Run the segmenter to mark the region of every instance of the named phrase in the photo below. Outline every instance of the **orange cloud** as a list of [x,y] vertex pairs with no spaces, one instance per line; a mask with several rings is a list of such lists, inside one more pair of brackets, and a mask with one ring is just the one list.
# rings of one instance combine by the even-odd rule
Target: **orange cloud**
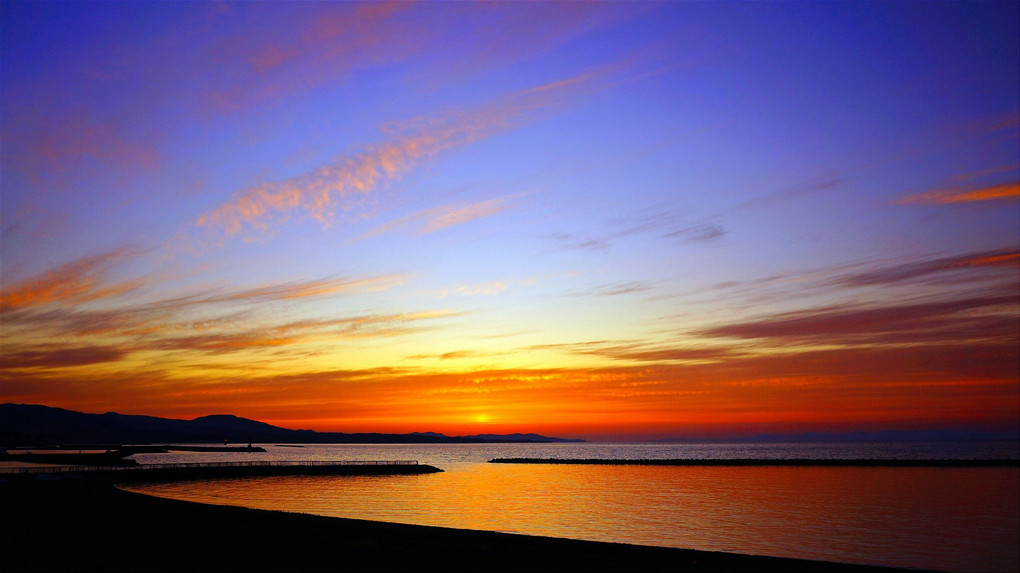
[[909,196],[902,199],[897,203],[945,204],[962,203],[1015,199],[1020,198],[1020,182],[1013,182],[1004,184],[969,190],[938,190]]
[[437,210],[432,210],[429,223],[422,229],[422,233],[431,233],[483,217],[498,213],[506,209],[507,198],[498,198],[473,204],[453,207],[447,207]]
[[958,264],[961,266],[978,267],[989,266],[1016,267],[1018,262],[1020,262],[1020,252],[1011,252],[1013,253],[994,254],[986,256],[971,258]]
[[361,279],[350,279],[346,278],[283,283],[266,286],[219,295],[213,295],[191,300],[196,303],[211,303],[235,301],[255,301],[288,300],[323,296],[336,293],[356,291],[367,292],[376,292],[386,290],[402,284],[406,281],[406,277],[402,275],[386,275]]
[[499,213],[509,208],[511,201],[521,195],[511,195],[474,203],[463,203],[436,207],[424,210],[383,224],[367,232],[352,241],[355,242],[381,235],[401,227],[424,221],[419,230],[421,234],[433,233],[447,228]]
[[114,265],[138,255],[126,249],[119,249],[104,254],[81,258],[58,267],[5,289],[0,298],[0,308],[6,311],[22,308],[39,306],[58,301],[82,302],[115,296],[136,289],[141,285],[141,281],[129,281],[107,286],[105,282],[106,275]]

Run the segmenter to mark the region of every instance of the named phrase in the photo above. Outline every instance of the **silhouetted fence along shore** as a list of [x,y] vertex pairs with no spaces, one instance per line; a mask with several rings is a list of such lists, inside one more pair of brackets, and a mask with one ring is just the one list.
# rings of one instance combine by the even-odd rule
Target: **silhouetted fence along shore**
[[435,473],[443,471],[430,465],[420,464],[415,460],[397,460],[393,461],[267,461],[147,464],[132,466],[41,466],[0,468],[0,476],[13,477],[65,476],[77,474],[102,475],[125,481],[176,480],[234,477],[270,476],[279,475],[390,475]]
[[494,458],[488,463],[544,464],[602,465],[649,465],[672,466],[823,466],[840,467],[849,466],[866,467],[870,466],[887,467],[1013,467],[1020,466],[1020,459],[1000,459],[982,460],[960,459],[784,459],[599,459],[595,458],[579,459],[551,458]]

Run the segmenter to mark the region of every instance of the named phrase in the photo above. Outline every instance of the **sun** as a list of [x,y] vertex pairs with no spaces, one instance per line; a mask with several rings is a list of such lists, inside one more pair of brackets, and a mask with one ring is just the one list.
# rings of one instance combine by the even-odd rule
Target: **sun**
[[474,421],[477,423],[486,423],[490,421],[490,416],[486,414],[478,414],[474,416]]

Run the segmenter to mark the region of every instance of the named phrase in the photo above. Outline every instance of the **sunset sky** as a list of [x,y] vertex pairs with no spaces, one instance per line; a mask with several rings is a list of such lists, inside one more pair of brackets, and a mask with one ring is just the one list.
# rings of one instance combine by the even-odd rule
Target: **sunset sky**
[[186,418],[225,412],[287,427],[332,431],[532,432],[592,439],[739,436],[778,432],[925,429],[1017,430],[1020,420],[1020,20],[1017,3],[626,2],[433,3],[247,2],[2,2],[2,126],[0,402],[35,403],[78,410]]

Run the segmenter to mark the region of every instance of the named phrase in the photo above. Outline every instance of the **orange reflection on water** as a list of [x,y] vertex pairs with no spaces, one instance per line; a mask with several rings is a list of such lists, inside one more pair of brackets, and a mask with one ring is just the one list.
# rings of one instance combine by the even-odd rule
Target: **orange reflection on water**
[[354,518],[617,542],[962,571],[1013,570],[1020,568],[1020,469],[1008,468],[719,467],[588,466],[475,464],[441,474],[392,477],[309,477],[267,478],[137,486],[133,490],[190,500]]

